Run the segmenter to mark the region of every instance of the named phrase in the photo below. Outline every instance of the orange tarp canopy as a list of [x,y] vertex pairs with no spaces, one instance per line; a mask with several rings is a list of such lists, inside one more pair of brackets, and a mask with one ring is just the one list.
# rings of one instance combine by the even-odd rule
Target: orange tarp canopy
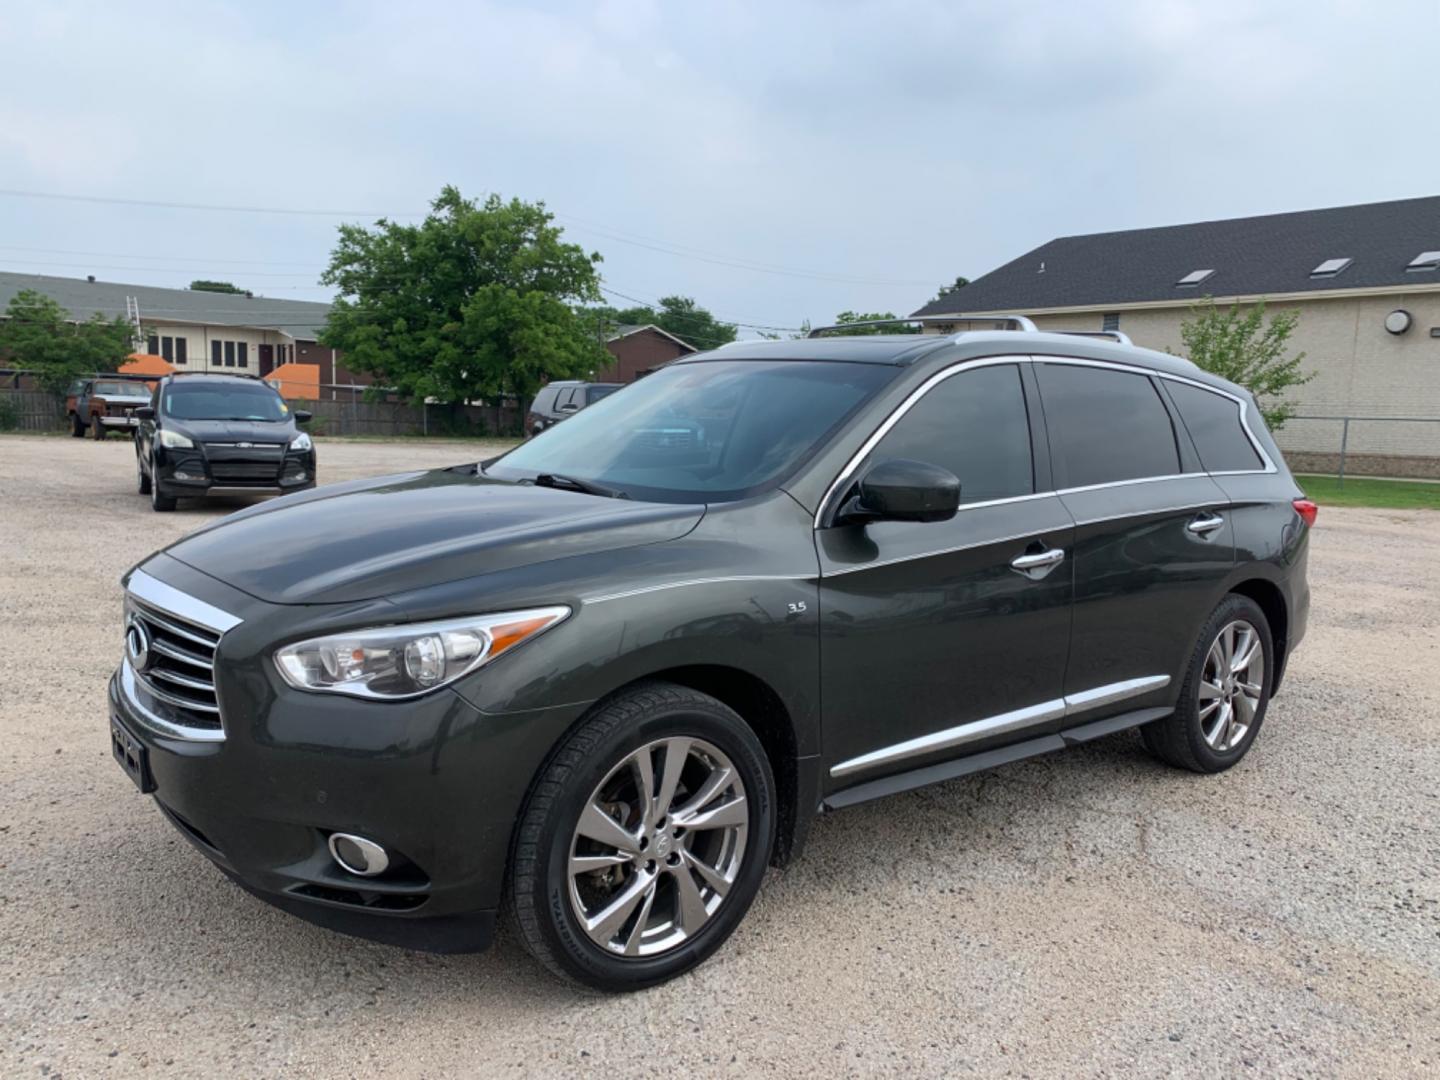
[[278,389],[284,398],[290,399],[319,400],[319,366],[314,364],[287,363],[279,366],[264,378]]

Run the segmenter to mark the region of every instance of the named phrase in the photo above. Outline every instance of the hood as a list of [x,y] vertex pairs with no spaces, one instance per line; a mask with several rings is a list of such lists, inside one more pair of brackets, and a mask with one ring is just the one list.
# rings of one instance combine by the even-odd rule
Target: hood
[[147,392],[139,393],[124,393],[120,394],[102,393],[95,393],[91,395],[94,400],[118,404],[141,406],[151,404],[151,395]]
[[261,444],[287,443],[298,434],[294,423],[288,419],[280,421],[216,420],[194,420],[167,418],[166,426],[184,434],[198,442],[234,442],[245,441]]
[[468,471],[442,470],[371,479],[323,488],[250,508],[189,536],[166,549],[171,557],[262,600],[285,604],[352,602],[373,599],[532,563],[671,540],[689,532],[703,516],[704,506],[641,503],[492,480]]

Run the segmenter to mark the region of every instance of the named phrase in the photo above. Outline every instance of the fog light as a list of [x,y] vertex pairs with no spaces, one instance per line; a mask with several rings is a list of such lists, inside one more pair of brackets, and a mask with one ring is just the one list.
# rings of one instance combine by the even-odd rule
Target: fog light
[[331,855],[340,866],[348,872],[363,877],[377,876],[385,871],[389,865],[388,855],[382,846],[370,840],[352,834],[334,833],[329,838],[328,845]]
[[183,471],[178,470],[173,473],[173,479],[184,481],[195,479],[191,475]]

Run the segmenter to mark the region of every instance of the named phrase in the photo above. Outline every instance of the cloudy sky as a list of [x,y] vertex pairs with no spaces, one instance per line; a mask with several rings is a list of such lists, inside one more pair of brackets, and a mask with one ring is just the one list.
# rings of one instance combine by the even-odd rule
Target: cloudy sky
[[[441,185],[546,200],[571,238],[603,254],[606,288],[643,300],[683,292],[732,321],[778,327],[827,321],[843,309],[911,311],[957,274],[975,277],[1053,236],[1424,195],[1440,192],[1440,130],[1434,85],[1438,0],[1122,2],[735,2],[286,2],[81,4],[50,0],[0,10],[0,269],[182,286],[195,277],[225,278],[271,296],[314,299],[338,221],[422,213]],[[145,206],[140,202],[307,211],[287,214]]]

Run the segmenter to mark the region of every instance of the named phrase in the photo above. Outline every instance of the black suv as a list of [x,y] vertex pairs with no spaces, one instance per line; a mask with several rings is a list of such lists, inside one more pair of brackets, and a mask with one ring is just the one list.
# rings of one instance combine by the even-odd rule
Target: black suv
[[242,376],[198,374],[170,375],[159,381],[150,405],[133,410],[138,422],[135,434],[137,490],[150,497],[155,511],[174,511],[177,499],[217,494],[277,494],[315,487],[316,457],[311,437],[297,427],[312,418],[308,411],[290,409],[282,396],[265,381]]
[[[736,929],[770,865],[796,858],[813,815],[1133,728],[1162,760],[1206,774],[1230,768],[1249,751],[1308,618],[1307,535],[1316,510],[1294,483],[1247,392],[1174,357],[1110,342],[1034,332],[989,331],[946,336],[884,336],[745,343],[684,358],[493,461],[349,483],[244,510],[151,556],[126,576],[125,658],[109,686],[112,744],[126,772],[195,846],[244,887],[302,917],[380,940],[440,951],[483,948],[504,905],[530,951],[552,970],[596,987],[625,990],[663,981],[701,962]],[[699,434],[675,443],[652,437],[668,427]]]
[[622,388],[624,384],[614,383],[594,383],[571,381],[559,381],[546,384],[536,395],[525,418],[524,431],[527,436],[535,435]]

